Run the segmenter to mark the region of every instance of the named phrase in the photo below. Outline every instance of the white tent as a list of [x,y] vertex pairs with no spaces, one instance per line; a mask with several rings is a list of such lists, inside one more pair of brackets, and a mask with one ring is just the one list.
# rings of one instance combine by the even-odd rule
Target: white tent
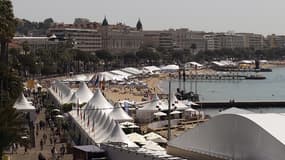
[[140,122],[150,122],[155,118],[154,113],[155,113],[165,108],[167,108],[167,104],[166,103],[162,101],[156,96],[154,99],[149,102],[142,104],[143,107],[138,109],[136,113],[137,120]]
[[161,67],[161,70],[164,71],[170,71],[171,72],[179,70],[179,66],[177,65],[171,64],[173,65],[168,65]]
[[142,146],[142,148],[147,150],[159,152],[160,151],[165,151],[165,149],[160,146],[156,143],[152,141],[147,141],[145,145]]
[[77,81],[84,82],[89,82],[94,76],[94,74],[77,74],[79,75],[75,75],[69,78],[64,80],[64,81],[71,82],[79,82]]
[[270,159],[275,160],[283,160],[285,156],[285,130],[283,126],[285,121],[285,116],[280,114],[275,114],[271,113],[265,114],[231,114],[223,114],[216,116],[208,121],[194,128],[171,140],[168,144],[168,153],[174,155],[182,155],[186,158],[193,159],[197,159],[202,156],[206,159],[230,159],[249,160],[247,159],[266,160]]
[[159,74],[161,70],[161,69],[155,66],[145,66],[147,67],[143,67],[143,71],[142,69],[143,73],[152,74]]
[[185,63],[184,67],[188,69],[188,68],[192,68],[196,67],[199,68],[203,67],[203,65],[196,62],[188,62],[186,63]]
[[118,123],[117,123],[108,115],[103,111],[105,110],[96,109],[92,109],[85,107],[82,112],[83,112],[85,118],[84,120],[80,114],[75,113],[78,111],[71,111],[70,114],[74,121],[79,127],[81,132],[88,138],[92,139],[93,142],[99,144],[113,142],[119,142],[124,143],[128,145],[128,147],[138,147],[132,142],[131,142],[125,134],[120,127]]
[[220,114],[252,114],[255,113],[247,110],[234,107],[230,107],[232,108],[229,108],[220,112]]
[[85,107],[85,108],[91,110],[89,109],[98,110],[102,110],[104,113],[109,114],[111,111],[112,113],[113,108],[114,108],[112,104],[109,103],[103,95],[100,89],[97,88],[95,91],[94,95],[93,96],[90,100]]
[[185,105],[182,101],[178,100],[174,93],[171,95],[171,100],[170,98],[171,102],[172,109],[174,106],[176,110],[184,110],[188,108],[189,108],[189,107]]
[[35,112],[36,108],[30,103],[27,100],[23,93],[21,93],[19,97],[17,99],[13,106],[13,108],[14,108],[18,111],[22,112],[26,112],[30,114],[30,119],[34,121],[35,119]]
[[55,81],[51,86],[48,91],[49,91],[52,96],[56,99],[57,103],[61,104],[68,103],[73,94],[70,88],[64,84],[57,80],[55,80]]
[[109,72],[101,72],[99,73],[100,81],[106,80],[104,81],[115,81],[113,80],[118,81],[124,81],[125,79],[125,77],[118,75],[113,74]]
[[110,72],[116,75],[118,75],[124,77],[124,79],[127,79],[131,76],[133,75],[126,72],[119,70],[113,70],[111,71]]
[[125,68],[121,69],[122,71],[136,75],[138,75],[144,73],[140,70],[136,68],[130,67]]
[[116,103],[114,108],[110,113],[109,115],[116,121],[118,122],[133,121],[133,118],[131,117],[124,111],[119,103]]
[[73,94],[71,98],[70,99],[69,103],[77,103],[78,100],[79,102],[79,104],[86,103],[91,99],[93,95],[92,91],[88,88],[85,82],[81,82],[80,85],[79,89],[74,93]]
[[152,132],[145,134],[144,136],[146,140],[148,140],[158,143],[167,143],[167,139],[156,133]]
[[135,132],[133,133],[131,133],[126,136],[132,141],[132,142],[142,144],[146,144],[147,141],[146,140],[144,136],[139,134]]

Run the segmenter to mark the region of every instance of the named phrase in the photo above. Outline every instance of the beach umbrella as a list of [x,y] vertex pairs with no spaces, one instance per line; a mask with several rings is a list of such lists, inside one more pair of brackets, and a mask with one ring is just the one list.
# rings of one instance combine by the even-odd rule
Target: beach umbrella
[[60,110],[58,109],[52,109],[53,112],[60,112]]
[[173,115],[174,114],[179,114],[183,112],[178,111],[173,111],[169,114]]
[[59,118],[63,118],[65,117],[61,115],[57,115],[54,117]]
[[157,112],[153,114],[156,116],[166,116],[167,114],[163,112]]

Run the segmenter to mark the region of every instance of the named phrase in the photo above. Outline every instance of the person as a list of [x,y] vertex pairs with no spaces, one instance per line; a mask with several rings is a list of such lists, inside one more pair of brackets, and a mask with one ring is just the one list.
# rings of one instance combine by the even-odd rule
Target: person
[[46,160],[46,159],[42,153],[40,152],[38,156],[38,160]]
[[61,156],[63,157],[65,153],[65,147],[63,143],[60,149]]
[[41,138],[40,143],[41,150],[43,150],[43,140]]
[[44,142],[43,140],[44,144],[46,144],[47,136],[44,132],[43,137]]
[[53,140],[51,135],[49,139],[51,146],[53,144]]
[[56,157],[56,152],[57,154],[56,149],[54,145],[51,150],[52,155],[52,159],[54,160]]
[[28,153],[27,152],[27,146],[25,144],[24,149],[24,154]]

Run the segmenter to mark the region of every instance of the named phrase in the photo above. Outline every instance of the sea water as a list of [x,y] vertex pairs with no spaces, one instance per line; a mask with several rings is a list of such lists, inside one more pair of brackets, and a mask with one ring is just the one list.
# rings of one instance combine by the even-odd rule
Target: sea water
[[[197,92],[199,95],[200,101],[219,101],[223,102],[232,100],[239,101],[271,101],[280,100],[285,101],[285,70],[284,66],[279,68],[273,68],[273,72],[267,72],[257,73],[267,77],[265,80],[197,80],[197,82],[188,80],[185,83],[185,84],[177,79],[171,79],[171,88],[172,92],[175,92],[177,88],[185,89],[187,92],[192,90],[194,93],[197,87]],[[259,112],[265,113],[272,112],[276,113],[285,112],[285,105],[284,108],[265,108],[249,109],[255,112]],[[163,92],[168,93],[168,86],[169,80],[164,80],[158,84]],[[222,109],[208,109],[204,111],[207,111],[211,116],[216,114]],[[239,74],[245,74],[244,72]],[[249,74],[255,74],[254,72]]]

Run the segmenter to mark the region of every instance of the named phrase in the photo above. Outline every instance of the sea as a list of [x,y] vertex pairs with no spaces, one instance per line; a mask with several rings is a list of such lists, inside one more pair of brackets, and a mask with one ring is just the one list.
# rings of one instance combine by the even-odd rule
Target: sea
[[[171,79],[171,92],[176,92],[177,87],[187,91],[191,91],[196,92],[199,94],[200,101],[204,102],[207,101],[227,102],[231,100],[240,101],[270,101],[281,100],[285,101],[285,67],[280,67],[278,68],[273,68],[271,72],[263,72],[259,73],[267,78],[264,80],[196,80],[187,80],[184,84],[184,82],[177,79]],[[285,113],[285,105],[284,108],[260,108],[248,109],[248,110],[259,113]],[[164,93],[168,93],[169,80],[163,80],[159,82],[158,86]],[[206,109],[200,109],[207,114],[213,116],[218,114],[224,108]],[[254,73],[239,73],[242,74],[256,74]]]

